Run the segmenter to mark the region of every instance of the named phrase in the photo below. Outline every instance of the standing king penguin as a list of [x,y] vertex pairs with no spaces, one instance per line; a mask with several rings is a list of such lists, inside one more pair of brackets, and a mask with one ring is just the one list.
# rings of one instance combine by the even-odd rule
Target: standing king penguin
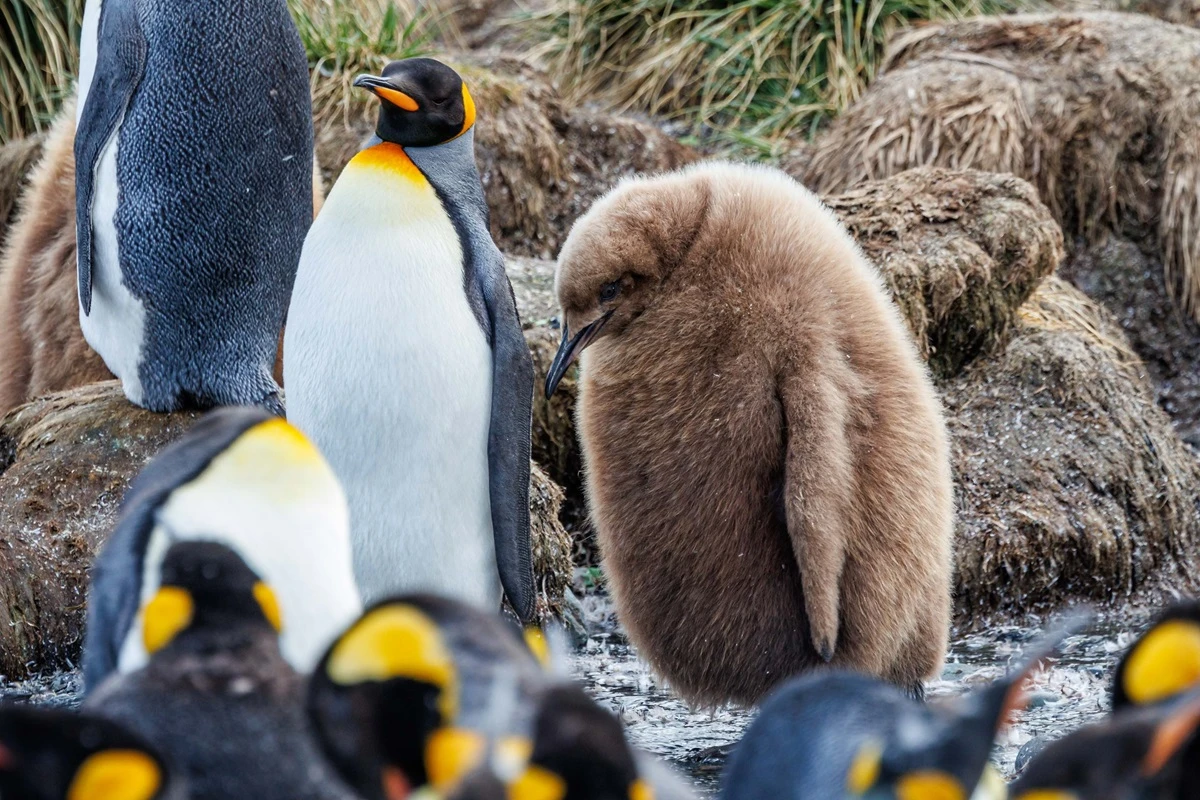
[[75,149],[80,324],[86,340],[121,381],[128,399],[153,411],[235,404],[258,405],[283,412],[272,368],[304,237],[312,218],[313,142],[307,61],[285,0],[191,0],[185,6],[171,0],[88,0],[83,25]]
[[342,481],[349,499],[356,575],[365,603],[400,592],[431,591],[494,610],[504,593],[522,621],[533,618],[535,596],[529,535],[528,488],[533,369],[500,252],[490,237],[486,204],[473,153],[474,102],[457,72],[432,59],[418,58],[389,63],[381,77],[359,76],[354,85],[371,90],[381,101],[376,139],[350,161],[330,193],[305,242],[285,335],[284,377],[288,388],[289,419],[316,442]]
[[100,552],[92,571],[83,659],[85,689],[90,692],[112,672],[128,673],[145,665],[149,654],[142,636],[144,605],[158,593],[162,561],[173,544],[206,540],[230,546],[274,588],[289,624],[279,639],[283,655],[294,668],[306,674],[317,661],[328,644],[361,610],[352,567],[348,516],[344,496],[332,471],[312,445],[294,427],[258,408],[224,408],[206,414],[186,435],[162,451],[141,472],[125,496],[116,527]]

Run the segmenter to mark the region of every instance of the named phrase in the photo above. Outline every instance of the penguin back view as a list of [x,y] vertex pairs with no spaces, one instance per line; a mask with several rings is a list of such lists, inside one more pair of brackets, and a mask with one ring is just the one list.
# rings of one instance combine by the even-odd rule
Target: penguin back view
[[75,147],[80,323],[86,339],[118,378],[131,402],[155,411],[234,404],[261,405],[279,413],[282,407],[271,371],[303,241],[312,217],[312,125],[306,56],[284,0],[189,0],[185,8],[174,0],[90,0],[84,16]]
[[158,454],[137,477],[125,496],[115,529],[99,553],[91,575],[83,659],[85,688],[90,692],[112,672],[130,672],[144,665],[149,657],[141,633],[143,606],[157,592],[163,557],[174,543],[211,540],[232,547],[276,592],[289,625],[282,634],[282,652],[295,668],[307,672],[333,638],[361,609],[352,569],[348,519],[344,496],[335,476],[314,447],[294,427],[258,408],[221,408],[204,416],[189,432]]
[[5,704],[0,706],[0,795],[7,800],[184,800],[187,796],[181,780],[172,771],[159,753],[142,739],[120,725],[94,715],[44,707]]
[[685,697],[696,704],[753,703],[789,675],[827,664],[871,673],[916,692],[941,664],[949,629],[953,510],[948,441],[935,389],[895,305],[845,229],[811,193],[776,169],[728,164],[701,164],[679,172],[624,182],[576,222],[560,254],[555,288],[563,313],[563,341],[546,381],[549,394],[573,359],[582,353],[578,416],[589,504],[620,618],[643,657]]
[[192,799],[255,798],[259,800],[351,800],[352,795],[319,756],[302,714],[303,679],[281,655],[278,634],[290,624],[277,591],[251,568],[235,549],[216,541],[190,540],[171,543],[158,565],[155,591],[139,607],[137,634],[150,658],[143,667],[130,672],[112,674],[90,692],[83,708],[124,725],[159,746],[185,779]]

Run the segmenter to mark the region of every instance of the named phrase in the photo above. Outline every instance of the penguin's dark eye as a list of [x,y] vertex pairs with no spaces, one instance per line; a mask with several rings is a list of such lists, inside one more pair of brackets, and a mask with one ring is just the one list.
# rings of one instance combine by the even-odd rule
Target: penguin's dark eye
[[621,286],[619,281],[614,281],[604,284],[601,288],[599,298],[601,303],[606,303],[612,301],[620,292]]

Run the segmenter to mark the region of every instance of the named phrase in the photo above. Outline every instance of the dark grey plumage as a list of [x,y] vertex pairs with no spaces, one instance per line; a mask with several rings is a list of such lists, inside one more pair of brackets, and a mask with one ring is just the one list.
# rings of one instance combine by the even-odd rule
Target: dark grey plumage
[[101,11],[96,71],[81,114],[76,141],[80,304],[90,314],[96,254],[92,246],[95,167],[110,135],[118,123],[117,178],[120,190],[115,222],[123,282],[146,309],[138,370],[145,408],[162,411],[193,405],[258,404],[282,411],[271,372],[305,234],[312,219],[312,125],[306,56],[284,0],[189,0],[185,5],[169,0],[105,0]]
[[190,623],[136,672],[112,675],[86,699],[85,710],[115,721],[155,744],[186,780],[192,800],[227,800],[232,797],[259,800],[353,800],[353,795],[321,758],[309,732],[302,709],[303,680],[281,656],[276,630],[261,612],[251,588],[258,578],[235,553],[220,544],[189,542],[173,545],[163,562],[163,586],[188,586],[196,607]]

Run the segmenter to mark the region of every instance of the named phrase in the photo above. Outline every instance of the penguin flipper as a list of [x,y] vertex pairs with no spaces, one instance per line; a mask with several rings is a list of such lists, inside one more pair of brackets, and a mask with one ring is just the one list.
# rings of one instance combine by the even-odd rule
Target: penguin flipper
[[475,265],[488,322],[493,364],[491,417],[488,446],[490,497],[497,561],[503,589],[518,617],[526,624],[535,617],[536,595],[533,571],[529,513],[530,455],[534,373],[531,355],[523,335],[512,288],[506,274],[502,255],[489,240],[490,247],[481,248],[479,263]]
[[798,566],[812,644],[825,661],[830,661],[835,653],[840,625],[839,615],[841,579],[845,561],[848,530],[848,487],[854,486],[854,474],[844,431],[846,412],[844,396],[828,377],[791,376],[783,379],[780,393],[788,438],[784,482],[784,504],[788,534]]
[[83,652],[84,692],[90,694],[119,666],[120,653],[129,632],[135,623],[141,602],[144,554],[156,522],[157,511],[175,489],[198,476],[213,459],[252,426],[273,418],[266,410],[250,407],[229,407],[208,413],[182,438],[161,451],[134,481],[123,499],[117,524],[98,554],[91,571]]
[[95,71],[77,127],[74,148],[76,171],[77,239],[77,267],[79,301],[85,314],[90,314],[92,273],[92,235],[91,212],[96,171],[102,154],[125,112],[131,97],[141,82],[146,56],[147,42],[138,22],[137,0],[106,0],[102,6],[97,39],[103,46],[98,49]]

